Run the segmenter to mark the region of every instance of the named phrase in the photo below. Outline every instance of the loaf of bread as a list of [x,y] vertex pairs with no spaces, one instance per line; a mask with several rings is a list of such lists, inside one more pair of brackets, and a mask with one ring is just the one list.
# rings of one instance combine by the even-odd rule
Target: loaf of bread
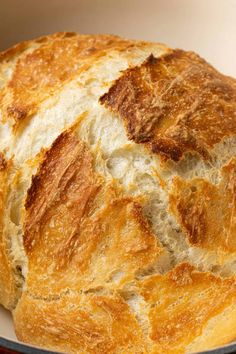
[[117,353],[132,354],[192,353],[227,343],[236,339],[236,80],[221,74],[195,53],[171,49],[162,44],[125,40],[115,36],[103,35],[78,35],[74,33],[58,33],[18,45],[0,54],[0,303],[12,311],[17,336],[21,341],[66,353],[101,354]]

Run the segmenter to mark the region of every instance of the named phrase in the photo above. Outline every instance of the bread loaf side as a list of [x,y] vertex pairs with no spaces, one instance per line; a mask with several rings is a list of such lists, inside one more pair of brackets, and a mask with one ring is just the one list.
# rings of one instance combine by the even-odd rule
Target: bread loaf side
[[69,353],[191,353],[227,343],[236,337],[236,241],[235,179],[236,163],[236,84],[234,79],[224,76],[194,53],[171,49],[162,44],[125,40],[115,36],[103,35],[79,35],[72,33],[59,33],[20,44],[1,54],[0,61],[0,302],[12,311],[17,336],[22,341]]

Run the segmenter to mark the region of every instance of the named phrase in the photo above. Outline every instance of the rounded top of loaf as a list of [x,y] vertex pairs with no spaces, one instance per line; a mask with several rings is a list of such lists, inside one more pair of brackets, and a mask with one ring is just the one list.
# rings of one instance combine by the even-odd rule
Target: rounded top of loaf
[[195,53],[169,48],[162,44],[128,40],[109,35],[80,35],[73,33],[58,33],[18,45],[0,54],[0,303],[12,310],[17,335],[20,340],[64,352],[79,353],[170,353],[195,352],[229,342],[236,337],[236,285],[235,281],[236,229],[235,187],[236,165],[236,81],[220,73]]

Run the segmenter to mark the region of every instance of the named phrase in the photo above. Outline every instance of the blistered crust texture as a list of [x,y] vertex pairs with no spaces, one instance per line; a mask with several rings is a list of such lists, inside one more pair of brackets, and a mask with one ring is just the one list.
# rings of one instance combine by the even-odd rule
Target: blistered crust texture
[[222,75],[202,59],[194,53],[175,50],[170,53],[159,58],[155,58],[152,54],[141,66],[129,69],[120,77],[105,95],[101,98],[101,102],[114,111],[120,114],[126,125],[129,137],[137,143],[146,143],[153,153],[158,153],[165,159],[180,160],[186,152],[191,151],[197,152],[206,159],[210,159],[210,149],[223,138],[236,133],[235,109],[236,105],[236,82]]
[[17,337],[22,341],[65,353],[116,353],[131,354],[192,353],[225,344],[236,338],[236,244],[235,240],[236,222],[235,194],[236,190],[236,84],[234,79],[224,76],[194,53],[170,49],[160,44],[128,40],[108,35],[80,35],[73,33],[57,33],[34,41],[24,42],[0,54],[0,303],[12,311]]

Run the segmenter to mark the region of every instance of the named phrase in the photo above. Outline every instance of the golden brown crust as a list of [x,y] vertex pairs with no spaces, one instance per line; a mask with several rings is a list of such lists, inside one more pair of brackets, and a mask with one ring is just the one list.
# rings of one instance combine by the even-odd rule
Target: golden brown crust
[[[69,353],[96,353],[100,354],[116,352],[126,354],[142,354],[146,353],[143,337],[137,321],[126,303],[120,296],[111,294],[106,296],[100,295],[87,294],[79,297],[74,294],[65,295],[57,301],[45,302],[39,299],[35,299],[25,294],[14,314],[16,326],[16,333],[21,340],[43,346],[47,343],[47,347],[53,349]],[[27,322],[28,331],[25,331],[25,326]]]
[[[236,290],[236,284],[234,279],[220,279],[208,273],[203,273],[196,270],[189,264],[185,263],[179,265],[171,271],[164,275],[154,275],[137,282],[131,293],[136,289],[142,297],[144,303],[140,313],[147,308],[147,315],[150,322],[150,328],[143,332],[141,323],[138,322],[127,303],[118,293],[108,292],[99,296],[95,291],[82,294],[69,291],[63,295],[45,299],[33,296],[28,292],[24,293],[14,313],[17,335],[21,340],[50,348],[68,352],[85,353],[167,353],[171,354],[178,353],[184,353],[187,346],[200,336],[210,319],[215,319],[215,325],[220,327],[221,320],[217,323],[217,316],[235,304]],[[235,334],[235,318],[234,319],[233,323],[234,333],[231,329],[231,339]],[[208,349],[215,344],[208,343]],[[24,330],[27,323],[27,331]]]
[[18,292],[17,285],[13,268],[11,263],[12,257],[10,248],[9,243],[6,237],[6,226],[10,226],[6,224],[5,217],[7,196],[8,192],[8,185],[7,180],[10,167],[11,164],[9,162],[8,166],[3,154],[0,154],[0,303],[4,305],[7,308],[11,309],[15,306],[16,296]]
[[[95,36],[60,33],[16,46],[0,56],[1,86],[0,99],[1,117],[5,123],[0,126],[1,148],[14,162],[14,168],[9,171],[9,163],[0,153],[0,301],[12,309],[15,305],[17,281],[14,272],[23,265],[25,278],[22,294],[14,311],[14,321],[18,339],[67,353],[180,353],[196,351],[224,343],[236,337],[236,287],[234,274],[235,190],[236,158],[228,161],[236,147],[233,139],[226,139],[236,132],[235,118],[236,81],[220,74],[195,54],[147,43],[124,40],[114,36]],[[99,101],[121,116],[121,120],[100,105],[97,98],[107,89],[112,79],[120,76],[119,71],[129,67]],[[212,148],[220,142],[217,149],[223,153],[218,162],[214,148],[214,161],[210,162]],[[172,159],[177,163],[160,164],[155,152],[164,160]],[[17,132],[13,130],[9,139],[4,135],[15,125]],[[210,183],[212,175],[221,182]],[[195,175],[202,177],[187,180],[187,176]],[[128,132],[129,141],[123,128],[122,120]],[[141,66],[131,67],[147,58]],[[193,157],[187,151],[201,156]],[[149,55],[152,51],[159,59]],[[144,144],[146,149],[134,143]],[[226,162],[220,174],[220,166]],[[11,264],[12,254],[15,264]],[[211,273],[202,270],[211,269]]]
[[197,178],[187,181],[179,177],[175,178],[172,192],[170,198],[170,206],[172,211],[177,218],[185,233],[190,244],[204,249],[216,251],[220,260],[222,257],[236,252],[236,243],[235,239],[236,225],[235,195],[236,191],[236,161],[234,157],[228,164],[222,168],[222,179],[219,185],[215,185],[211,183],[203,178]]
[[[16,128],[21,121],[33,115],[37,110],[38,105],[45,99],[59,90],[63,85],[88,67],[97,56],[101,56],[111,49],[124,49],[133,45],[131,41],[126,41],[118,37],[106,35],[100,36],[77,35],[69,32],[70,33],[61,33],[39,39],[36,43],[42,43],[39,47],[18,60],[11,78],[6,87],[0,93],[0,101],[3,108],[3,119],[14,118]],[[23,43],[21,46],[17,46],[12,52],[3,54],[4,57],[23,49],[28,45]]]
[[[142,213],[142,207],[137,199],[130,197],[122,197],[121,193],[115,183],[106,185],[102,178],[93,172],[92,156],[85,144],[78,140],[73,131],[68,131],[59,136],[47,154],[37,174],[33,179],[31,187],[28,191],[26,202],[26,208],[24,242],[29,262],[29,273],[27,283],[31,292],[46,295],[49,291],[59,293],[68,288],[76,290],[108,286],[113,288],[132,280],[138,271],[152,266],[163,252],[162,248],[151,231],[150,226]],[[117,273],[121,274],[118,284],[114,284],[113,276]],[[79,272],[77,277],[70,277],[74,270]],[[38,285],[39,281],[41,285],[39,289]]]
[[[151,231],[150,226],[142,212],[141,200],[133,197],[124,197],[114,181],[108,184],[93,171],[93,163],[91,154],[84,143],[78,140],[75,133],[71,130],[62,134],[45,155],[44,160],[35,176],[26,201],[25,232],[24,240],[29,263],[28,275],[26,284],[27,288],[18,304],[14,314],[17,335],[22,340],[64,351],[75,352],[98,353],[102,352],[115,353],[143,353],[150,352],[183,353],[186,346],[202,333],[210,320],[229,308],[236,299],[236,285],[233,279],[223,280],[207,273],[198,272],[189,264],[181,264],[165,275],[151,275],[145,279],[137,280],[140,274],[144,274],[158,262],[164,251]],[[142,323],[137,322],[132,309],[128,305],[129,294],[140,294],[144,302],[143,309],[147,308],[150,331],[144,330]],[[26,332],[26,323],[30,323]]]
[[[3,236],[4,224],[3,218],[4,206],[6,198],[6,174],[4,171],[5,168],[0,168],[0,265],[1,263],[0,272],[0,302],[5,305],[4,306],[8,307],[8,303],[7,305],[8,300],[11,296],[10,297],[11,289],[11,283],[12,283],[10,267],[8,259],[6,253],[6,249]],[[1,165],[1,159],[3,159],[3,155],[1,153],[0,158],[0,167]]]
[[[234,279],[229,279],[223,280],[208,273],[202,273],[195,270],[193,266],[183,263],[178,266],[164,276],[158,275],[152,276],[139,284],[141,293],[144,298],[150,306],[149,317],[151,329],[150,336],[154,343],[154,353],[184,353],[186,346],[202,333],[208,321],[222,312],[236,300],[236,284]],[[209,348],[214,344],[209,342]]]
[[56,34],[42,36],[34,40],[30,40],[21,42],[1,52],[0,53],[0,62],[11,60],[15,55],[19,55],[34,44],[39,43],[43,43],[53,39],[62,37],[66,35],[68,36],[71,35],[76,35],[76,33],[72,32],[57,32],[59,33],[54,33]]
[[[78,143],[77,139],[72,132],[65,132],[60,135],[53,144],[51,149],[47,152],[38,174],[33,177],[31,186],[27,194],[25,206],[27,214],[25,229],[24,244],[27,251],[31,250],[34,242],[35,244],[38,229],[44,227],[44,219],[47,219],[45,215],[46,211],[50,213],[50,209],[56,209],[58,203],[61,199],[65,202],[71,203],[71,199],[75,193],[78,194],[75,204],[76,209],[70,208],[70,213],[77,213],[77,219],[76,224],[86,214],[86,210],[91,198],[94,198],[99,188],[99,185],[92,171],[92,160],[83,143]],[[71,191],[72,186],[75,188]],[[68,246],[72,247],[72,243]],[[78,180],[76,185],[76,178]]]
[[105,95],[100,98],[100,102],[121,116],[126,126],[129,138],[138,143],[142,143],[149,147],[153,153],[160,154],[163,159],[171,159],[178,162],[187,151],[196,152],[206,159],[210,159],[211,148],[225,137],[236,134],[235,114],[236,110],[236,86],[234,80],[222,75],[197,55],[193,53],[180,50],[174,50],[170,53],[155,59],[152,55],[141,65],[126,70]]
[[5,159],[3,154],[0,152],[0,172],[6,169],[7,165],[7,163]]

